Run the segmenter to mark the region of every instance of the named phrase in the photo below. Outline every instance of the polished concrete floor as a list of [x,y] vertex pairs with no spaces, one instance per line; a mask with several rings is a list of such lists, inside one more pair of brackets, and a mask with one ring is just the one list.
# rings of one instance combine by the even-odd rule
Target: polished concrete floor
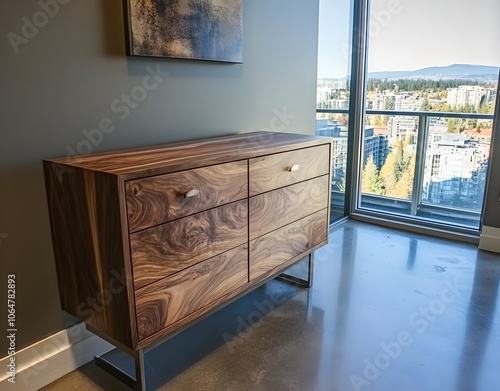
[[[500,308],[496,309],[499,297],[500,255],[476,250],[477,246],[418,235],[352,221],[348,221],[332,231],[329,245],[316,252],[314,287],[308,290],[274,280],[212,315],[146,355],[148,389],[179,391],[193,390],[214,391],[266,390],[335,391],[361,390],[374,391],[500,391]],[[48,391],[80,389],[85,390],[124,390],[128,389],[92,363],[42,389]]]

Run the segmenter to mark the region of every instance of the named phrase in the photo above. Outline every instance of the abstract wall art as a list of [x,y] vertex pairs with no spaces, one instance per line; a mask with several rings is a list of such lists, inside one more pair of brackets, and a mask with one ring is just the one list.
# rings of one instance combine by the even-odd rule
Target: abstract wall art
[[242,63],[243,51],[242,0],[124,0],[127,47],[127,55],[177,58]]

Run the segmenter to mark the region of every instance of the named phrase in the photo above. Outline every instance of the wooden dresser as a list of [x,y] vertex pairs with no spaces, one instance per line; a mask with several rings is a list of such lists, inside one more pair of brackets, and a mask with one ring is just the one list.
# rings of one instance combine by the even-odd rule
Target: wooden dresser
[[142,350],[164,339],[181,328],[277,275],[327,242],[330,204],[332,139],[328,138],[285,133],[255,132],[219,138],[44,161],[44,171],[62,309],[85,322],[89,329],[121,349],[142,359]]

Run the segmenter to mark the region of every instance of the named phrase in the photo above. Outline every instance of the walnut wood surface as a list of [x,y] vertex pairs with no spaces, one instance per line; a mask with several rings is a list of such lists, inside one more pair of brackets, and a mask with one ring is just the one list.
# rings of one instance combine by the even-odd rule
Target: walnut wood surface
[[250,242],[250,280],[266,274],[287,261],[303,253],[327,239],[327,231],[328,221],[327,208],[322,210],[293,223],[269,233]]
[[[248,185],[247,160],[217,165],[135,180],[126,182],[127,207],[130,232],[134,232],[198,212],[248,197]],[[199,190],[199,194],[193,197],[185,197],[186,193],[193,189]]]
[[311,252],[326,244],[326,240],[310,248],[306,253],[302,253],[277,266],[271,271],[264,275],[257,277],[246,284],[190,314],[175,323],[164,328],[158,332],[146,338],[138,343],[137,349],[143,348],[147,347],[172,335],[187,327],[191,324],[196,322],[200,318],[209,314],[228,304],[278,275],[284,270],[302,259]]
[[238,288],[245,285],[248,281],[248,248],[246,244],[236,248],[200,263],[154,283],[137,291],[136,296],[138,335],[140,341],[155,333]]
[[[251,196],[292,184],[329,173],[330,167],[330,145],[326,144],[320,146],[302,149],[250,159],[249,162],[249,195]],[[289,171],[294,165],[298,165],[297,171]]]
[[[323,209],[323,227],[317,222],[300,226],[316,215],[315,210],[325,206],[319,195],[321,176],[306,182],[281,182],[267,173],[271,160],[261,167],[261,174],[253,173],[252,178],[257,185],[288,186],[248,198],[248,189],[223,189],[230,192],[244,193],[240,202],[225,193],[213,195],[214,202],[184,209],[187,204],[174,206],[172,217],[164,217],[162,207],[154,206],[157,191],[170,202],[169,190],[175,181],[148,181],[150,177],[235,162],[253,159],[257,168],[261,157],[306,149],[331,152],[331,138],[285,133],[258,132],[190,142],[43,161],[62,309],[86,322],[90,329],[117,346],[132,350],[145,348],[180,330],[203,315],[215,310],[274,276],[326,242],[328,234],[328,209]],[[322,153],[307,154],[305,163],[296,162],[287,165],[299,164],[309,178],[318,174],[326,163],[328,179],[330,157],[319,158]],[[252,238],[253,279],[248,282],[249,215],[253,220],[254,235],[266,235]],[[225,175],[214,174],[204,185],[213,186],[212,180],[227,180]],[[145,180],[143,189],[134,189],[131,180]],[[222,260],[219,255],[237,253],[232,259],[237,261]],[[324,193],[329,200],[330,180],[326,179]],[[167,311],[167,317],[153,315],[159,308]],[[142,191],[147,197],[131,200]],[[297,229],[279,234],[288,227]],[[313,213],[299,220],[309,210]],[[129,218],[134,231],[129,231]],[[232,185],[239,180],[229,179]],[[280,226],[292,221],[286,228]],[[187,291],[196,292],[192,297]],[[137,321],[142,322],[138,331]],[[289,241],[290,249],[284,248]]]
[[78,156],[55,159],[50,160],[52,161],[72,166],[119,175],[125,180],[195,168],[216,164],[251,158],[263,155],[276,153],[323,144],[331,144],[331,138],[299,134],[267,132],[253,132],[210,139],[197,140],[173,144],[100,153],[83,156]]
[[139,288],[193,265],[203,260],[224,252],[247,242],[248,238],[248,200],[243,200],[203,212],[156,227],[130,235],[131,255],[133,267],[135,289]]
[[320,177],[252,197],[249,200],[249,230],[250,240],[311,214],[328,206],[329,192],[330,187],[328,174]]
[[104,334],[130,348],[134,345],[128,298],[130,288],[127,282],[127,271],[124,265],[124,258],[118,194],[120,186],[115,176],[74,168],[63,177],[58,176],[62,169],[59,165],[44,161],[44,170],[55,260],[62,309]]

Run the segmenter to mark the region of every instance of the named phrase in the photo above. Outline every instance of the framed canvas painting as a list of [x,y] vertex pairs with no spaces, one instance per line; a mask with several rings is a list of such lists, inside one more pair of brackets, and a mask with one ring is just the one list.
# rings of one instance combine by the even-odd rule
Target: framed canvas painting
[[242,0],[124,0],[127,47],[127,55],[134,56],[143,56],[177,58],[242,63],[242,57],[243,25],[242,20]]

